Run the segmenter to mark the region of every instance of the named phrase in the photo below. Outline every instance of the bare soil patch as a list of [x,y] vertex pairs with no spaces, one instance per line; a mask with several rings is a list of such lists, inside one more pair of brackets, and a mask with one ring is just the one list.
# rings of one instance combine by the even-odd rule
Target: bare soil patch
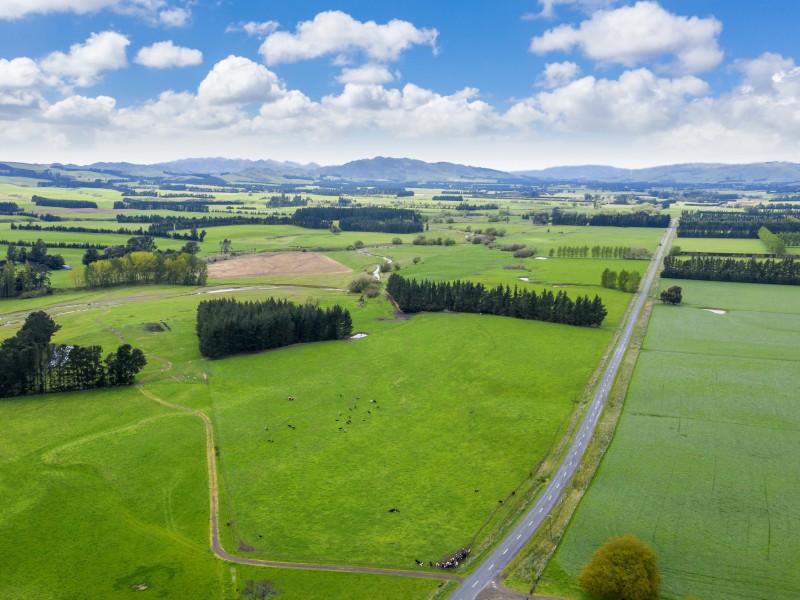
[[208,267],[208,276],[222,278],[242,278],[302,274],[324,274],[353,272],[350,268],[322,254],[310,252],[282,252],[248,255],[212,264]]

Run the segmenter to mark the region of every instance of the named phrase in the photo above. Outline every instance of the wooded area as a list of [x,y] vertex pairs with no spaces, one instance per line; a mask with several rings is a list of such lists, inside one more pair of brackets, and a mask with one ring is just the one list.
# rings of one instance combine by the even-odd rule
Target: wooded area
[[288,301],[271,298],[261,302],[239,302],[233,299],[218,299],[202,301],[197,307],[197,332],[200,352],[203,356],[214,358],[237,353],[259,351],[301,343],[344,339],[352,333],[352,321],[350,313],[338,305],[325,310],[312,303],[298,305]]
[[51,343],[52,336],[61,328],[45,311],[36,311],[28,315],[24,324],[14,337],[4,340],[0,346],[0,397],[8,397],[129,385],[134,384],[135,376],[147,363],[142,350],[132,348],[129,344],[123,344],[114,352],[102,359],[102,348],[98,346],[57,345]]

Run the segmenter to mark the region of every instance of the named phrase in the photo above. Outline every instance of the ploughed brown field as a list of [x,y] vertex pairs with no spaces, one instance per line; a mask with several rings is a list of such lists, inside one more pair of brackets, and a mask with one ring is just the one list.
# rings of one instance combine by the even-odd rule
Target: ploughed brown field
[[352,272],[350,268],[322,254],[309,252],[280,252],[249,255],[209,264],[208,273],[210,277],[223,278],[243,278],[300,274],[323,274]]

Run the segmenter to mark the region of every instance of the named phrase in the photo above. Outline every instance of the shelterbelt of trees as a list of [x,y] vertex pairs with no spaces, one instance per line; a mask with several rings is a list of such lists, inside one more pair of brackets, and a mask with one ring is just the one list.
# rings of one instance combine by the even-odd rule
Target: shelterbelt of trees
[[51,343],[52,336],[61,328],[51,317],[41,310],[30,314],[22,327],[15,336],[0,343],[0,397],[7,397],[130,385],[134,383],[135,375],[147,364],[142,350],[133,348],[128,344],[123,344],[114,352],[102,359],[102,348],[98,346],[57,345]]
[[677,232],[678,237],[703,238],[707,237],[720,238],[758,238],[759,229],[766,227],[770,232],[778,234],[786,232],[800,232],[800,220],[791,214],[776,214],[772,211],[731,212],[723,211],[683,211],[680,220]]
[[57,199],[42,197],[34,194],[31,199],[34,204],[38,206],[74,208],[98,208],[98,205],[93,201],[62,199]]
[[419,281],[415,279],[407,279],[395,273],[388,278],[386,291],[395,301],[401,310],[408,313],[445,311],[488,314],[580,326],[599,326],[607,315],[607,311],[598,295],[592,301],[586,296],[571,299],[564,290],[554,294],[549,290],[544,290],[539,294],[531,290],[498,286],[488,290],[483,284],[466,281],[445,282]]
[[645,212],[621,213],[602,213],[593,215],[554,208],[552,212],[551,221],[553,225],[603,226],[626,227],[641,227],[666,228],[670,222],[669,214],[652,214]]
[[800,285],[800,260],[789,258],[780,260],[768,259],[764,260],[748,259],[740,259],[696,256],[685,260],[674,256],[667,256],[664,260],[664,269],[661,276],[665,278],[688,279],[788,285]]
[[261,302],[239,302],[233,299],[218,299],[202,301],[198,306],[196,329],[199,341],[199,350],[203,356],[214,358],[242,352],[253,352],[281,347],[299,343],[344,339],[352,333],[352,320],[350,312],[337,305],[325,310],[312,303],[298,305],[288,301],[271,298]]

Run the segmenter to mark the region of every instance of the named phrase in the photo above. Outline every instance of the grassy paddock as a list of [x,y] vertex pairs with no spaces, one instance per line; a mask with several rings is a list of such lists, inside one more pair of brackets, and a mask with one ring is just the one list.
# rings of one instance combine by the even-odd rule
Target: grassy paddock
[[[311,345],[206,363],[222,460],[230,546],[248,548],[259,556],[407,567],[416,559],[437,560],[465,545],[497,506],[539,463],[609,340],[609,332],[475,315],[430,314],[393,324],[362,340]],[[308,370],[309,364],[325,364],[323,370]]]

